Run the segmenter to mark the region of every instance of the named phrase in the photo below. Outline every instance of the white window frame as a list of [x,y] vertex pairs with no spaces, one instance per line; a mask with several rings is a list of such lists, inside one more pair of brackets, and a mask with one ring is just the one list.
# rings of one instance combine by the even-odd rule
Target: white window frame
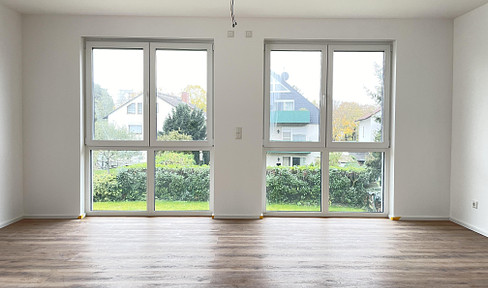
[[[331,148],[340,148],[344,149],[351,148],[389,148],[390,132],[389,134],[390,125],[390,80],[391,74],[390,70],[391,52],[391,45],[365,45],[367,44],[357,45],[351,44],[349,45],[329,45],[328,54],[328,61],[329,61],[327,77],[327,96],[327,108],[328,121],[327,130],[327,146]],[[382,113],[382,122],[383,142],[345,142],[333,141],[332,121],[333,101],[333,67],[334,63],[333,54],[335,51],[342,52],[384,52],[384,60],[383,64],[384,70],[384,89]]]
[[282,103],[284,109],[285,105],[286,104],[287,104],[291,103],[292,107],[292,109],[290,110],[276,110],[279,111],[294,111],[295,107],[295,101],[293,100],[284,99],[280,99],[275,101],[277,103]]
[[[266,158],[267,152],[321,152],[321,212],[266,211],[266,177],[264,177],[262,186],[263,193],[262,210],[264,215],[274,216],[337,217],[387,217],[389,212],[390,142],[390,106],[392,43],[387,41],[381,42],[345,41],[341,42],[335,41],[306,41],[302,43],[297,41],[267,41],[265,45],[264,104],[263,163],[263,175],[266,175]],[[370,142],[332,142],[332,83],[333,61],[332,56],[334,51],[373,51],[384,52],[384,94],[382,111],[383,115],[383,142],[374,143]],[[269,141],[270,137],[270,51],[318,51],[322,51],[321,99],[320,108],[320,129],[319,142]],[[368,212],[329,212],[329,155],[332,152],[384,152],[383,175],[383,212],[374,213]],[[292,165],[292,157],[290,157],[290,165]]]
[[[85,125],[86,129],[85,133],[85,142],[87,146],[128,147],[136,147],[149,146],[149,100],[148,102],[149,94],[149,42],[116,42],[94,41],[86,41],[85,61],[86,73],[86,81],[85,114],[86,120]],[[144,63],[144,71],[143,102],[143,140],[97,140],[93,139],[94,134],[93,103],[92,86],[93,80],[92,53],[93,49],[138,49],[142,50],[144,55],[143,59]],[[135,111],[137,114],[137,105],[135,105]]]
[[319,131],[319,141],[315,142],[301,142],[270,140],[270,83],[271,79],[270,66],[270,55],[271,51],[312,51],[321,52],[322,56],[321,63],[322,67],[327,67],[326,58],[327,46],[316,44],[297,44],[293,43],[289,44],[280,44],[270,43],[265,45],[265,72],[264,93],[265,97],[264,110],[264,147],[271,148],[279,148],[296,147],[298,146],[307,149],[324,147],[326,138],[323,127],[326,127],[326,122],[325,113],[323,113],[326,104],[325,89],[325,85],[326,81],[324,76],[327,70],[321,69],[320,99],[319,110],[320,110]]
[[[126,41],[99,39],[85,39],[85,145],[86,149],[85,162],[85,214],[90,215],[119,216],[123,215],[138,216],[211,216],[214,209],[214,176],[213,119],[213,43],[209,40],[195,41],[163,40]],[[207,50],[207,141],[156,141],[157,130],[151,134],[150,127],[156,127],[155,123],[157,110],[157,99],[155,80],[155,50],[161,47],[174,50]],[[92,68],[92,50],[97,48],[104,49],[142,49],[144,54],[144,81],[143,104],[143,141],[93,140],[93,131]],[[146,200],[147,206],[145,211],[92,211],[92,167],[91,158],[92,152],[97,150],[130,151],[145,151],[147,155],[147,183]],[[201,211],[155,211],[155,154],[159,151],[210,151],[210,181],[209,210]],[[136,105],[136,116],[138,110]]]
[[[150,80],[151,84],[150,91],[151,98],[150,125],[152,134],[150,134],[150,145],[153,147],[199,147],[201,148],[213,146],[213,93],[213,43],[167,43],[157,42],[150,44],[150,56],[152,60],[150,64]],[[207,51],[207,105],[206,117],[207,140],[188,141],[157,141],[157,114],[156,110],[157,98],[156,67],[156,50]]]

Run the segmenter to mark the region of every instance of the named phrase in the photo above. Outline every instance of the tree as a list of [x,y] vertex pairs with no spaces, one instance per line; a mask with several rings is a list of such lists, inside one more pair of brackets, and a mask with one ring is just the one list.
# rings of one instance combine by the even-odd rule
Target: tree
[[190,101],[191,105],[192,104],[199,109],[203,110],[201,111],[206,111],[207,103],[207,98],[206,100],[207,94],[206,92],[201,86],[197,85],[189,85],[185,87],[183,91],[187,93],[188,93]]
[[192,140],[205,140],[206,136],[206,121],[205,116],[202,110],[198,109],[192,110],[189,105],[183,104],[179,104],[177,107],[172,109],[172,114],[167,117],[164,122],[163,129],[163,133],[160,133],[160,135],[168,135],[172,131],[176,131],[180,134],[183,134],[191,136]]
[[117,128],[113,124],[109,124],[107,120],[103,120],[95,122],[95,135],[94,139],[99,140],[132,140],[134,139],[134,135],[129,133],[126,129]]
[[371,90],[365,87],[366,92],[378,105],[382,105],[383,98],[384,92],[384,81],[383,68],[375,62],[375,76],[377,81],[375,85],[374,90]]
[[[126,163],[134,156],[134,152],[113,151],[99,150],[94,150],[93,153],[93,158],[96,163],[98,168],[108,170],[113,167],[118,167],[122,163]],[[95,122],[94,139],[99,140],[130,140],[134,139],[134,135],[127,132],[127,130],[118,128],[111,124],[105,119]]]
[[161,134],[157,136],[158,141],[191,141],[192,139],[193,138],[189,135],[183,134],[176,130],[173,130],[166,134]]
[[114,110],[114,102],[112,98],[109,94],[107,90],[107,89],[102,88],[99,84],[95,84],[93,88],[94,113],[94,118],[95,122],[100,121],[106,116]]
[[186,166],[190,166],[195,165],[194,157],[193,157],[192,153],[184,152],[166,151],[163,151],[156,153],[156,160],[155,160],[157,165],[169,165]]
[[355,141],[357,138],[357,128],[358,124],[357,120],[366,114],[371,113],[375,110],[376,107],[371,105],[362,105],[355,102],[335,102],[333,108],[334,106],[333,117],[333,141]]
[[[199,109],[192,110],[189,105],[184,104],[180,104],[175,108],[173,108],[172,113],[164,120],[163,133],[159,132],[158,138],[173,137],[192,137],[189,140],[205,140],[206,136],[206,120],[203,111]],[[200,156],[198,151],[193,151],[192,153],[194,157],[195,163],[201,163]],[[203,164],[208,164],[209,160],[208,153],[203,153]],[[187,140],[189,139],[169,139],[172,140]]]
[[[378,105],[382,105],[383,98],[384,92],[384,77],[383,70],[381,66],[375,63],[375,74],[377,81],[374,90],[372,90],[365,88],[367,93]],[[371,181],[376,181],[376,179],[381,179],[381,174],[383,162],[382,153],[375,152],[368,155],[365,163],[370,173]],[[376,132],[375,139],[376,142],[381,142],[382,136],[382,128]],[[381,124],[381,117],[375,117],[375,121]]]

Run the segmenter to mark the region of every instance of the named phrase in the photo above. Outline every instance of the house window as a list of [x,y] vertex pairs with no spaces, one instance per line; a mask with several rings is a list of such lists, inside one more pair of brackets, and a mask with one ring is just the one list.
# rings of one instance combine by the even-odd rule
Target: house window
[[276,110],[279,111],[293,111],[294,109],[294,100],[276,100]]
[[283,141],[291,141],[292,139],[292,132],[290,128],[282,128],[282,133]]
[[135,114],[136,112],[136,104],[134,103],[130,104],[127,107],[127,114]]
[[128,127],[129,133],[136,134],[142,134],[142,125],[129,125]]
[[283,166],[290,166],[290,157],[283,157]]
[[[265,214],[276,215],[300,212],[296,215],[335,215],[349,216],[361,214],[387,215],[386,170],[389,154],[389,102],[391,43],[338,43],[324,42],[297,43],[269,42],[265,44],[265,122],[264,146],[266,157]],[[277,156],[281,156],[283,160],[279,168],[274,160]],[[289,87],[287,92],[276,88],[278,84]],[[301,187],[309,188],[306,193]]]
[[[273,79],[271,83],[270,88],[271,93],[278,93],[290,92],[290,90],[285,87],[281,82]],[[287,76],[286,72],[282,75],[275,75],[278,77],[285,77]]]
[[[93,215],[120,214],[152,215],[179,214],[212,215],[211,162],[213,156],[212,79],[213,44],[209,42],[160,42],[105,42],[94,40],[86,42],[86,132],[87,162],[87,171],[86,212]],[[159,113],[159,102],[164,104],[164,113]],[[180,94],[172,91],[186,91]],[[128,113],[136,116],[127,117]]]
[[293,134],[293,141],[296,142],[306,142],[306,135],[304,134]]

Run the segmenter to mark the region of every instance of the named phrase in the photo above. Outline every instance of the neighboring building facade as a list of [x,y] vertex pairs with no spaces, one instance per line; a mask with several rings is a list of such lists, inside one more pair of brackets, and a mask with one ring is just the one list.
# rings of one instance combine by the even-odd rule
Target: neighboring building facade
[[375,138],[378,132],[381,131],[381,123],[376,119],[381,119],[381,108],[379,108],[355,121],[358,122],[358,128],[357,132],[358,136],[358,142],[375,142]]
[[[109,123],[120,129],[126,129],[131,134],[138,135],[142,135],[143,131],[143,98],[142,94],[140,94],[121,105],[105,117]],[[184,91],[180,97],[161,93],[158,93],[156,110],[157,120],[157,131],[162,131],[165,119],[172,113],[172,109],[181,104],[186,104],[194,108],[194,106],[189,103],[189,95]]]
[[[288,78],[288,73],[277,74],[272,71],[270,82],[270,141],[319,142],[319,131],[320,115],[319,108],[312,103],[287,82]],[[278,152],[269,152],[267,156],[267,165],[272,166],[281,165],[285,166],[306,165],[312,164],[320,157],[313,153],[304,153],[292,152],[288,153]]]

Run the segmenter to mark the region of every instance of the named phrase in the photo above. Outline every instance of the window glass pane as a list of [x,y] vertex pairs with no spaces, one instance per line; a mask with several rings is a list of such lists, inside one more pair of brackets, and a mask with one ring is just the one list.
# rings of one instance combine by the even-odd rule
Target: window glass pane
[[267,152],[266,161],[266,211],[313,211],[317,212],[321,211],[321,177],[320,152],[290,152],[275,151],[271,152]]
[[207,139],[206,123],[207,115],[207,51],[179,50],[156,50],[156,74],[157,104],[157,139],[160,141],[199,141]]
[[[93,140],[125,140],[127,141],[143,139],[143,133],[132,133],[129,129],[129,125],[143,125],[143,115],[142,107],[144,87],[144,68],[143,49],[93,49],[92,58],[92,67],[93,79],[92,88],[93,110]],[[136,103],[141,102],[141,113],[136,114]]]
[[339,52],[335,51],[333,54],[333,104],[332,137],[334,142],[383,142],[382,128],[383,120],[384,78],[384,52]]
[[[270,51],[270,105],[270,141],[319,142],[319,137],[320,113],[321,55],[321,51]],[[293,134],[301,134],[305,137],[292,138],[290,134],[283,133],[284,131],[293,129]]]
[[146,158],[147,153],[144,151],[128,151],[94,150],[91,152],[92,190],[92,211],[146,211],[146,184],[147,174],[146,169],[147,165]]
[[383,212],[383,205],[384,153],[380,152],[331,152],[329,155],[329,212],[362,212],[379,213]]
[[210,184],[210,151],[160,151],[155,154],[155,161],[156,165],[155,174],[155,211],[184,210],[209,210]]
[[137,103],[137,114],[142,114],[143,108],[142,110],[143,106],[142,108],[142,103]]

